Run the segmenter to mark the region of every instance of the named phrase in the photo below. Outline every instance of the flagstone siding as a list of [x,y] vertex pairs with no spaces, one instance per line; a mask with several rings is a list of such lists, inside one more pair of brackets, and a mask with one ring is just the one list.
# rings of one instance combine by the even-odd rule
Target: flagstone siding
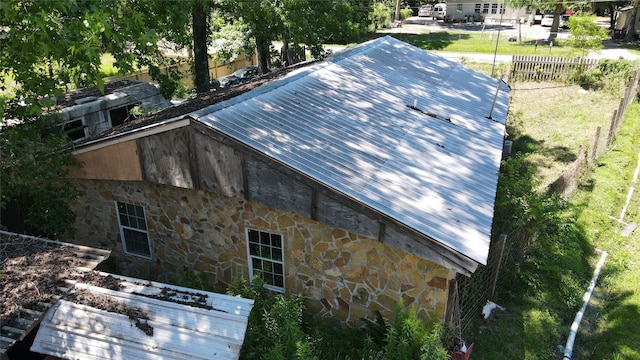
[[[290,295],[301,293],[307,297],[309,312],[319,316],[336,318],[349,325],[360,326],[362,317],[371,317],[373,311],[378,310],[389,319],[398,303],[417,308],[419,316],[426,318],[433,313],[443,322],[446,311],[449,281],[455,277],[455,272],[442,266],[390,246],[372,238],[338,229],[299,215],[272,208],[256,203],[203,191],[138,181],[79,180],[85,194],[73,205],[77,216],[75,242],[91,246],[111,249],[119,271],[125,275],[164,281],[185,271],[201,274],[215,285],[216,291],[225,292],[228,284],[242,277],[249,278],[247,252],[246,229],[253,229],[282,235],[284,256],[284,291]],[[144,207],[151,248],[151,260],[125,254],[121,243],[115,204],[116,200]]]

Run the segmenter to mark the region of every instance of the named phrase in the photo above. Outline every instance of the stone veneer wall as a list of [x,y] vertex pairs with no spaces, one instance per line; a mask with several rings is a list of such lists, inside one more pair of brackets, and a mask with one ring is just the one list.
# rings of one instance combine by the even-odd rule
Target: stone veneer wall
[[[349,325],[360,326],[362,317],[371,317],[373,311],[378,310],[390,320],[399,300],[406,306],[415,306],[419,316],[425,318],[434,314],[443,322],[446,309],[449,280],[455,276],[454,272],[434,263],[385,245],[376,240],[343,231],[303,217],[239,199],[223,197],[217,194],[144,182],[80,180],[85,195],[74,204],[77,217],[75,241],[87,245],[111,249],[120,272],[126,275],[167,281],[168,276],[178,274],[185,270],[203,274],[216,285],[216,291],[226,292],[226,286],[241,277],[248,278],[245,227],[283,235],[286,294],[303,293],[307,298],[309,311],[315,315],[336,318]],[[124,254],[120,238],[114,200],[144,206],[149,233],[152,256],[151,260]]]

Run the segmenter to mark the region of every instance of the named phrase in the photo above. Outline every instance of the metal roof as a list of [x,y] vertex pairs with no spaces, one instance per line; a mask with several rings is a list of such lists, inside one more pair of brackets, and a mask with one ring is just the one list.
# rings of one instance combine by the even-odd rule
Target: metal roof
[[[244,339],[249,314],[253,305],[253,300],[175,286],[109,274],[101,273],[101,275],[115,277],[118,283],[118,290],[82,283],[74,284],[71,294],[83,291],[90,293],[85,299],[96,299],[97,303],[115,302],[120,310],[116,312],[103,310],[94,303],[62,299],[55,304],[43,319],[31,349],[35,352],[69,359],[237,359]],[[122,311],[122,309],[133,309],[146,315],[148,319],[140,320],[146,327],[146,332],[133,323],[130,310]]]
[[192,117],[341,193],[433,239],[446,247],[485,265],[489,247],[495,197],[504,138],[510,88],[505,83],[388,36],[342,51],[324,61],[302,69],[252,91],[192,113]]

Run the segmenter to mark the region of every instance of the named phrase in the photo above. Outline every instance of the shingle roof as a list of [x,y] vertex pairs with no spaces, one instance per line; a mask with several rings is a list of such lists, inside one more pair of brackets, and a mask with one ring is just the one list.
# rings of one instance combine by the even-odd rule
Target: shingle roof
[[500,81],[390,37],[384,37],[344,51],[324,61],[299,70],[252,91],[192,113],[192,117],[291,168],[433,239],[443,245],[479,263],[486,264],[489,246],[494,204],[504,138],[509,96],[509,87]]

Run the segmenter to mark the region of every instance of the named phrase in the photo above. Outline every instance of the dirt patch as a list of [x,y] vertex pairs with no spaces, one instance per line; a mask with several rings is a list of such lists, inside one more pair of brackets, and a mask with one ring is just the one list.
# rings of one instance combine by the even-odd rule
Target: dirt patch
[[148,336],[153,336],[154,328],[148,324],[148,320],[152,320],[147,312],[135,307],[127,305],[110,297],[110,296],[93,292],[88,290],[76,290],[68,295],[66,299],[74,303],[89,306],[98,309],[106,311],[125,315],[134,323],[136,327],[142,331]]

